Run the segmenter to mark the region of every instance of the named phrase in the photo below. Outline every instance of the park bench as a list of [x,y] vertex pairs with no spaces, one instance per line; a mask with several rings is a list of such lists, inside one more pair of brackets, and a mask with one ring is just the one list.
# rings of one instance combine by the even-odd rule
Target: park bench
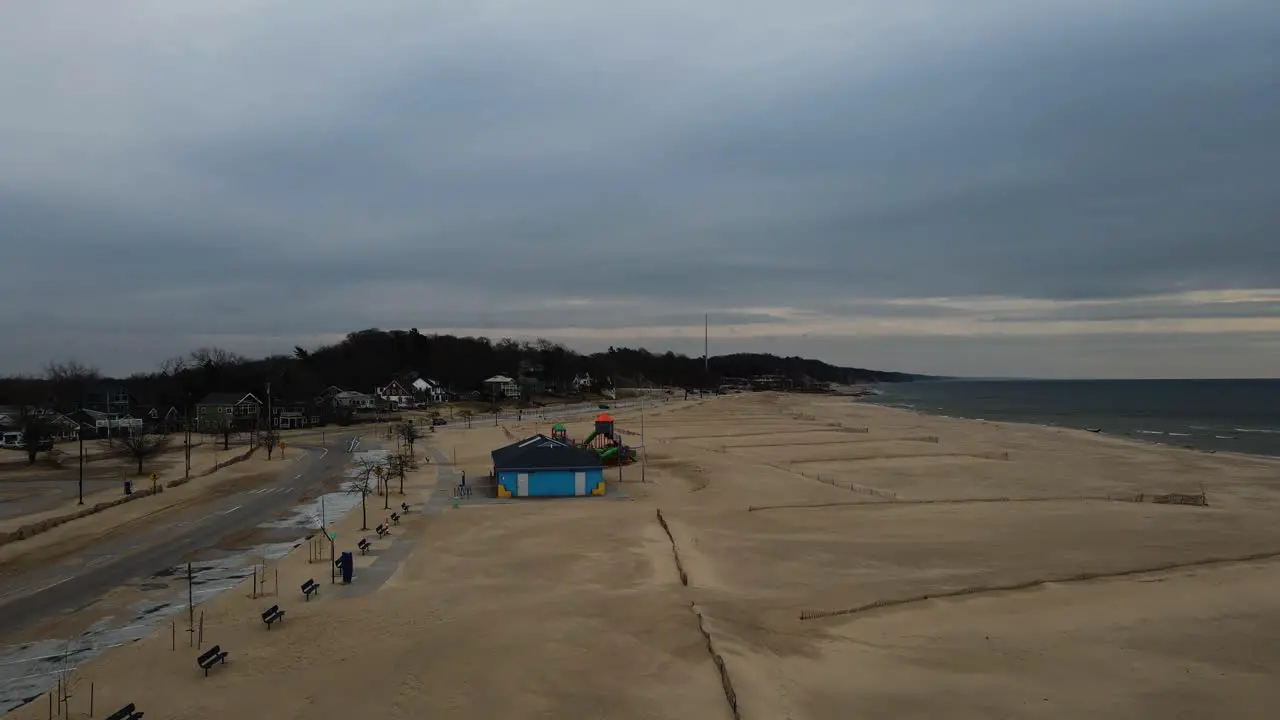
[[367,539],[363,538],[358,542],[358,547],[362,555],[367,553],[371,546],[371,543]]
[[384,525],[379,524],[375,529],[375,532],[378,534],[379,538],[385,537],[385,536],[390,534],[390,529]]
[[137,711],[135,704],[131,703],[107,716],[107,720],[141,720],[145,714],[141,711]]
[[406,513],[406,514],[409,512],[410,508],[408,504],[402,501],[401,505],[402,511]]
[[273,605],[261,614],[262,619],[269,629],[274,622],[282,620],[285,614],[285,611],[281,610],[278,605]]
[[309,579],[301,585],[301,589],[304,593],[305,599],[309,601],[310,596],[313,594],[318,593],[319,586],[313,579]]
[[399,525],[400,517],[398,513],[393,513],[389,516],[391,520],[394,525]]
[[229,653],[221,650],[219,645],[215,645],[207,651],[200,655],[197,660],[199,666],[204,669],[206,678],[210,668],[219,663],[224,663]]

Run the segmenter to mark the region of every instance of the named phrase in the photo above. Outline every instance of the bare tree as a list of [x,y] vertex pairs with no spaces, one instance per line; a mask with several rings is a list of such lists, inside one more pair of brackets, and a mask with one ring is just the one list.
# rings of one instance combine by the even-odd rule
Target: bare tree
[[22,435],[21,449],[26,452],[29,465],[33,465],[39,452],[53,450],[52,431],[52,421],[50,416],[37,413],[31,408],[23,407],[20,423]]
[[388,477],[398,477],[399,481],[399,494],[404,495],[404,484],[406,473],[417,468],[417,464],[413,454],[411,452],[394,454],[388,457],[387,468]]
[[259,438],[261,443],[267,450],[268,456],[268,460],[272,459],[272,454],[275,448],[278,447],[280,440],[280,434],[275,428],[269,428],[260,434]]
[[221,368],[246,362],[246,358],[236,353],[218,347],[203,347],[190,352],[191,363],[196,366],[208,369]]
[[374,491],[374,477],[380,477],[384,461],[365,455],[358,460],[358,470],[354,480],[348,487],[348,494],[360,493],[361,499],[362,521],[361,530],[367,531],[367,514],[366,497]]
[[137,473],[142,475],[144,462],[158,455],[165,450],[171,437],[166,434],[146,431],[139,428],[121,436],[120,444],[128,456],[137,462]]
[[408,456],[412,458],[414,454],[414,445],[415,441],[422,438],[422,433],[415,423],[410,421],[402,424],[399,429],[399,436],[408,452]]
[[224,451],[229,450],[229,444],[230,438],[235,432],[235,424],[233,418],[230,414],[219,413],[214,415],[212,419],[204,424],[204,429],[216,436],[220,436],[224,445]]
[[188,369],[189,365],[189,359],[185,356],[178,355],[167,359],[161,362],[159,366],[159,371],[161,375],[170,377],[178,375]]
[[91,380],[101,377],[98,368],[82,363],[74,359],[69,359],[62,362],[50,362],[45,367],[45,378],[52,383],[59,383],[68,381]]
[[472,427],[472,421],[474,414],[470,409],[464,409],[459,412],[459,416],[465,421],[467,429]]
[[101,377],[98,369],[73,359],[60,362],[51,362],[45,366],[45,378],[51,386],[56,404],[60,410],[67,412],[81,404],[89,384]]

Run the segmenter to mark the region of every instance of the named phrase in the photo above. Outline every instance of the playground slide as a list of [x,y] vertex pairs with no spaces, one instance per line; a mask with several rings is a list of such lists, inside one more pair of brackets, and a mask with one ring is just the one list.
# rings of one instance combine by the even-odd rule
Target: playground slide
[[602,460],[613,460],[618,456],[619,448],[615,446],[616,447],[609,447],[599,454]]
[[592,441],[597,435],[598,433],[593,431],[590,435],[586,437],[586,438],[581,445],[585,447],[590,445]]

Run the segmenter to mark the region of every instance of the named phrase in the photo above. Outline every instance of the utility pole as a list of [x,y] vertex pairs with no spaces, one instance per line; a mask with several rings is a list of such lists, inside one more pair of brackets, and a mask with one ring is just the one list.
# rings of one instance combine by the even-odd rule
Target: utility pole
[[644,408],[648,398],[647,393],[641,400],[640,414],[641,424],[641,483],[646,482],[647,452],[647,442],[645,434]]
[[704,379],[703,384],[705,388],[708,383],[710,378],[709,371],[709,314],[704,314]]
[[84,458],[83,435],[83,420],[84,414],[83,391],[82,389],[79,405],[79,411],[77,414],[77,434],[79,450],[78,504],[83,506]]
[[190,481],[191,457],[191,431],[189,419],[190,393],[184,393],[184,400],[183,420],[184,442],[184,481]]

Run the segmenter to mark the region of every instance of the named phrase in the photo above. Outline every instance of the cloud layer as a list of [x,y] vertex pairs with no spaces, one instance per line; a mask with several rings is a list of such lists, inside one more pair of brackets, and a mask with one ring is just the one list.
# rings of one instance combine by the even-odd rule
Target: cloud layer
[[[205,342],[257,353],[317,342],[368,326],[548,335],[588,348],[612,342],[688,348],[709,311],[726,346],[822,354],[834,361],[931,372],[1026,375],[1133,375],[1153,338],[1185,338],[1196,359],[1177,374],[1275,374],[1280,332],[1280,252],[1273,198],[1280,196],[1280,12],[1267,0],[877,2],[814,0],[797,6],[750,1],[672,2],[309,2],[306,9],[274,0],[84,3],[49,0],[0,8],[0,66],[24,70],[0,76],[0,325],[0,370],[34,370],[49,358],[73,355],[125,372]],[[971,348],[973,370],[958,367],[948,348]]]

